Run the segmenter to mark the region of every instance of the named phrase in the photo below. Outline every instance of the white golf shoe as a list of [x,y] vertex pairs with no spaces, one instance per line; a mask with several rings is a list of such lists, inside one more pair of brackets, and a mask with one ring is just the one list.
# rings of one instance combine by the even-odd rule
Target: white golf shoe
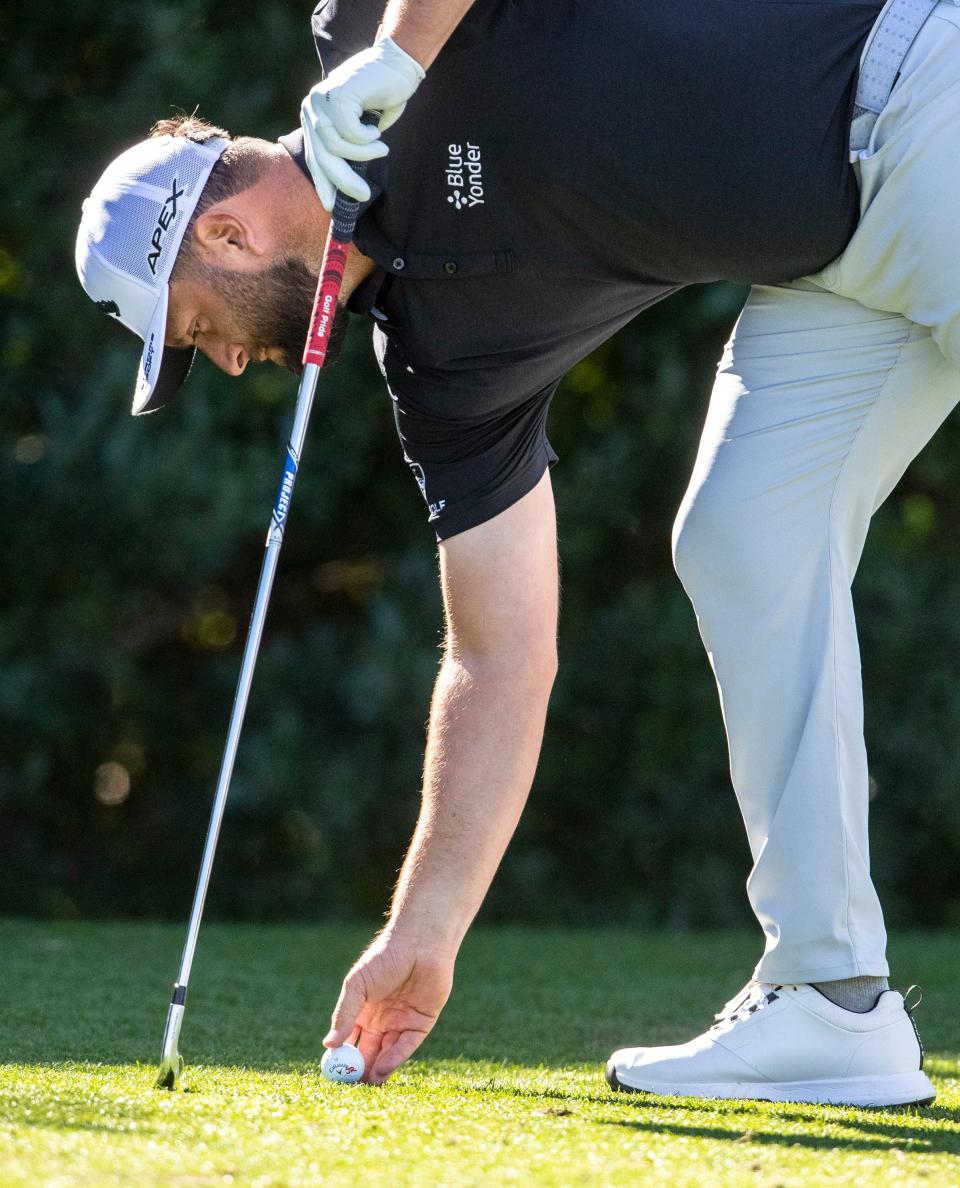
[[626,1048],[613,1053],[606,1066],[606,1080],[615,1090],[700,1097],[842,1104],[873,1107],[932,1103],[936,1090],[922,1069],[923,1052],[915,1026],[898,991],[884,991],[871,1012],[855,1013],[839,1007],[810,985],[783,986],[751,981],[716,1017],[718,1022],[702,1035],[683,1045],[643,1048]]

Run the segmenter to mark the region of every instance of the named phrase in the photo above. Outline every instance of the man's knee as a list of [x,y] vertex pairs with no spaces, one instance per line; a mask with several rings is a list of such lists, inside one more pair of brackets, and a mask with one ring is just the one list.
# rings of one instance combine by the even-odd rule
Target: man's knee
[[743,515],[738,515],[723,484],[716,482],[706,482],[686,494],[673,525],[672,546],[674,567],[688,595],[695,601],[700,590],[712,587],[745,542],[744,538],[751,528]]
[[783,587],[794,567],[789,528],[760,490],[748,495],[738,473],[713,473],[695,490],[689,491],[679,511],[673,528],[673,559],[676,572],[699,615],[718,602],[746,607],[752,604],[767,604]]

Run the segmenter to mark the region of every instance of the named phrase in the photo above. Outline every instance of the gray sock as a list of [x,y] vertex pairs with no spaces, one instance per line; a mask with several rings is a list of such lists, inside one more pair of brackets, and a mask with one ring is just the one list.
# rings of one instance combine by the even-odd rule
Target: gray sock
[[887,977],[867,976],[859,976],[850,978],[813,984],[814,988],[832,1002],[847,1010],[857,1013],[867,1013],[875,1007],[881,993],[889,989],[889,983]]

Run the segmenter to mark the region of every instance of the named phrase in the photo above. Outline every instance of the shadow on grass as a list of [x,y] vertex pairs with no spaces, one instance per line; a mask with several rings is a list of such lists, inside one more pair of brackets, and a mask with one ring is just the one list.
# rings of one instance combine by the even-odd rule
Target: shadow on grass
[[[745,1105],[732,1106],[724,1113],[737,1114],[737,1124],[701,1125],[663,1121],[664,1112],[713,1113],[715,1108],[677,1099],[652,1098],[628,1103],[639,1113],[656,1112],[656,1119],[594,1117],[590,1120],[598,1126],[617,1127],[639,1133],[772,1146],[801,1147],[816,1150],[878,1151],[885,1152],[905,1149],[911,1153],[960,1155],[960,1111],[939,1107],[923,1107],[911,1112],[913,1122],[882,1121],[883,1117],[894,1110],[876,1110],[876,1120],[850,1119],[841,1107],[811,1106],[806,1113],[779,1110],[771,1115],[757,1115],[757,1125],[773,1122],[825,1125],[835,1125],[853,1133],[821,1135],[750,1128],[750,1114],[744,1115]],[[532,1094],[516,1091],[515,1096],[548,1097],[571,1103],[582,1099],[568,1094]],[[610,1104],[610,1099],[590,1094],[589,1101]]]
[[[530,1089],[493,1080],[487,1083],[462,1086],[475,1092],[488,1092],[534,1101],[557,1101],[568,1107],[579,1104],[625,1106],[638,1114],[657,1113],[657,1119],[590,1116],[592,1124],[619,1127],[640,1132],[768,1145],[800,1146],[815,1149],[890,1151],[904,1147],[915,1153],[960,1154],[960,1109],[938,1106],[877,1108],[865,1119],[860,1111],[851,1119],[848,1107],[811,1104],[807,1106],[775,1104],[756,1101],[703,1103],[692,1099],[595,1091],[566,1091],[552,1088]],[[759,1126],[779,1123],[833,1125],[854,1133],[843,1135],[810,1135],[751,1129],[751,1114]],[[718,1126],[662,1121],[664,1113],[718,1115]]]
[[[818,1135],[737,1129],[624,1119],[598,1119],[597,1124],[624,1128],[637,1132],[691,1138],[703,1138],[747,1144],[799,1147],[816,1150],[888,1151],[906,1148],[913,1154],[960,1154],[960,1129],[945,1135],[940,1128],[929,1132],[921,1131],[904,1126],[881,1126],[840,1120],[844,1126],[867,1134],[845,1135]],[[807,1117],[805,1121],[828,1121],[829,1117],[818,1119]]]

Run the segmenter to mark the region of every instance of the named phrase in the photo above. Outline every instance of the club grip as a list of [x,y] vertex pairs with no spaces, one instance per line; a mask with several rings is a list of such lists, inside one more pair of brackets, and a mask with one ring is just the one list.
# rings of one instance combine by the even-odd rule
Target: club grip
[[[336,196],[307,338],[303,356],[303,365],[312,364],[322,368],[329,343],[350,246],[353,238],[360,206],[359,202],[338,191]],[[366,112],[362,117],[362,123],[373,125],[379,121],[381,112]],[[362,177],[366,174],[367,162],[354,162],[351,167]]]
[[[360,203],[337,190],[332,216],[331,236],[341,243],[348,243],[352,240],[359,210]],[[371,111],[363,114],[361,122],[367,125],[376,125],[380,118],[381,112]],[[352,162],[351,167],[361,178],[366,176],[368,162]]]

